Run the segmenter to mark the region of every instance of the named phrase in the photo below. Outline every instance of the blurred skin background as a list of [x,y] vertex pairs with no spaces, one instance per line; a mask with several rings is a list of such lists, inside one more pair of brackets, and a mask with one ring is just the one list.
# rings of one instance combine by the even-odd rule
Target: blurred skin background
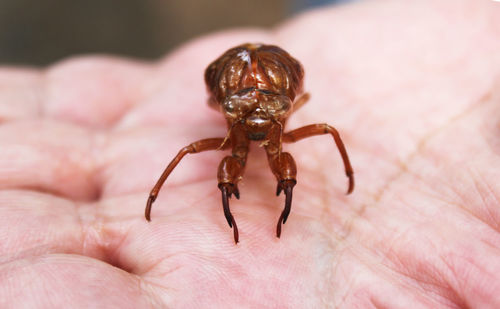
[[318,6],[344,3],[350,0],[256,0],[250,1],[216,0],[207,1],[197,0],[170,1],[164,0],[95,0],[77,1],[55,0],[34,1],[30,0],[0,0],[0,65],[46,65],[73,55],[92,53],[115,54],[144,59],[154,59],[160,57],[181,43],[198,36],[215,31],[235,27],[271,27],[291,16]]

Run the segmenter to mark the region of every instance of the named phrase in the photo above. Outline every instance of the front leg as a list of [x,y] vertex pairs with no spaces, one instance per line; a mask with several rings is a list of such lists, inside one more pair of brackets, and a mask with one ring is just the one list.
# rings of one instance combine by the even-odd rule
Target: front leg
[[249,141],[244,128],[236,124],[231,131],[229,137],[232,147],[232,155],[224,157],[219,166],[217,175],[218,181],[218,186],[221,191],[224,215],[230,227],[233,228],[234,240],[237,244],[239,240],[239,235],[237,226],[233,216],[230,211],[229,203],[229,199],[233,194],[238,200],[240,196],[238,188],[238,183],[242,178],[245,166],[249,148]]
[[149,222],[151,219],[150,214],[153,202],[155,201],[162,186],[170,174],[173,170],[186,154],[193,153],[197,153],[209,150],[213,150],[220,149],[222,144],[224,149],[230,146],[228,143],[224,143],[225,138],[210,138],[197,141],[181,149],[173,160],[168,165],[151,191],[147,201],[147,204],[145,210],[145,217]]
[[265,147],[268,159],[269,165],[278,182],[277,186],[276,195],[279,195],[283,190],[285,195],[285,206],[278,221],[276,232],[277,237],[279,238],[281,234],[281,225],[285,223],[290,213],[291,209],[293,187],[295,186],[296,182],[297,168],[294,160],[290,153],[281,151],[281,126],[276,126],[270,130]]
[[341,155],[344,165],[346,175],[349,179],[349,183],[347,193],[348,194],[352,192],[355,184],[354,179],[354,173],[352,167],[350,163],[349,158],[344,145],[337,130],[333,127],[327,124],[314,124],[306,126],[291,131],[287,133],[283,134],[283,142],[290,143],[309,137],[317,135],[329,134],[333,137],[339,151]]
[[281,152],[275,155],[268,153],[268,160],[273,173],[276,177],[278,182],[277,186],[276,195],[279,196],[282,191],[284,191],[285,197],[285,206],[278,221],[276,232],[277,237],[279,238],[281,234],[281,225],[286,223],[286,222],[291,210],[293,188],[297,182],[296,177],[297,171],[295,161],[289,152]]
[[224,215],[230,227],[233,228],[234,240],[236,244],[239,240],[239,235],[237,226],[233,216],[230,211],[229,203],[229,199],[233,194],[238,200],[240,196],[238,188],[238,182],[241,178],[244,170],[244,164],[236,158],[232,156],[226,156],[221,162],[219,166],[217,177],[218,177],[218,186],[221,191]]

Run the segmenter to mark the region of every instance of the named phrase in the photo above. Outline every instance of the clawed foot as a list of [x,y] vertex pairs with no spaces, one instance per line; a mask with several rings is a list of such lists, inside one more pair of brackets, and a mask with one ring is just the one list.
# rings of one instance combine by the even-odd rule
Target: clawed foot
[[151,193],[148,198],[147,203],[145,210],[145,217],[147,221],[151,221],[151,219],[150,215],[153,202],[156,200],[157,197],[158,196],[152,193]]
[[[234,238],[236,244],[239,240],[239,235],[237,226],[233,216],[230,211],[229,203],[229,199],[233,194],[238,200],[240,196],[238,189],[236,185],[229,183],[220,183],[219,188],[222,194],[222,202],[223,206],[224,214],[229,226],[233,228]],[[282,191],[284,192],[285,196],[285,206],[280,216],[277,226],[277,230],[276,230],[278,239],[281,235],[281,225],[286,222],[291,210],[292,196],[293,187],[295,186],[297,180],[291,179],[284,179],[286,180],[279,181],[277,187],[276,195],[279,196]]]
[[226,219],[230,227],[232,227],[234,236],[235,243],[238,243],[239,239],[238,229],[235,221],[230,211],[229,204],[229,199],[233,194],[238,200],[240,196],[239,191],[236,185],[229,183],[220,183],[218,186],[221,191],[222,195],[222,201],[224,213]]
[[348,181],[349,181],[347,193],[345,194],[349,194],[352,193],[353,190],[355,185],[354,186],[355,181],[354,180],[354,176],[352,172],[348,173],[347,172]]
[[293,188],[296,184],[296,180],[292,179],[285,179],[287,180],[282,180],[278,182],[276,194],[278,197],[283,190],[285,194],[285,206],[283,211],[282,212],[277,225],[277,237],[279,238],[281,234],[281,223],[285,224],[286,221],[289,215],[291,210],[292,194]]

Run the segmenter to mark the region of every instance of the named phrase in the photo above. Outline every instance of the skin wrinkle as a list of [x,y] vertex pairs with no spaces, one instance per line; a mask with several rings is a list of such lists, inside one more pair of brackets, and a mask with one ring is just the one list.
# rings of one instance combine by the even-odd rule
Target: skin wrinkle
[[[358,279],[358,277],[363,275],[358,275],[351,278],[348,277],[352,274],[345,274],[343,271],[342,279],[349,279],[348,283],[346,287],[344,295],[341,296],[339,301],[333,306],[336,308],[346,308],[344,306],[347,302],[349,297],[351,297],[353,293],[357,291],[355,283]],[[347,246],[345,242],[343,243],[339,243],[343,248],[339,250],[337,261],[334,268],[335,270],[332,275],[332,278],[335,278],[334,274],[338,273],[337,268],[344,259],[350,259],[347,257],[343,257],[350,253],[356,257],[358,250],[351,246]],[[362,264],[365,266],[368,266],[367,262]],[[345,284],[346,281],[342,280],[342,284]],[[335,289],[332,284],[332,291]],[[361,262],[363,260],[360,258]]]
[[[436,300],[445,299],[449,300],[451,303],[451,299],[445,296],[441,293],[435,291],[443,289],[443,285],[437,283],[437,282],[428,280],[424,280],[424,278],[417,277],[411,274],[408,268],[403,261],[399,258],[397,254],[390,255],[390,253],[396,253],[396,250],[392,250],[392,246],[389,247],[385,256],[391,261],[393,266],[399,265],[396,267],[392,267],[382,262],[379,266],[383,267],[386,272],[392,274],[390,275],[397,274],[402,275],[405,281],[399,280],[398,279],[399,283],[406,283],[405,286],[408,287],[413,287],[432,294],[433,297],[427,297],[427,299],[432,299]],[[398,234],[400,235],[410,231],[413,228],[408,228],[405,232]],[[396,263],[395,263],[394,258],[396,259]],[[434,297],[438,299],[434,299]]]
[[[467,299],[463,297],[461,297],[463,291],[460,291],[460,282],[461,281],[457,280],[454,284],[449,286],[449,289],[453,291],[454,293],[454,297],[457,301],[458,299],[457,305],[461,308],[471,308],[470,304],[468,304]],[[448,262],[448,257],[446,256],[440,256],[442,262],[447,268],[454,278],[459,278],[457,277],[463,276],[463,274],[459,275],[455,270],[453,266]]]
[[[75,204],[75,209],[76,215],[81,226],[81,255],[89,255],[89,252],[92,252],[96,250],[103,252],[105,254],[100,258],[106,258],[106,254],[103,249],[99,244],[102,243],[102,236],[98,229],[94,228],[98,223],[98,207],[92,207],[92,204],[88,204]],[[93,236],[95,232],[98,236],[98,240],[95,240]],[[91,218],[89,221],[89,216]]]
[[388,308],[384,306],[377,301],[376,300],[374,296],[371,296],[369,299],[370,303],[372,304],[374,308],[379,309],[386,309]]
[[[399,265],[399,268],[390,268],[392,267],[383,263],[380,266],[384,266],[386,271],[403,276],[406,281],[404,281],[406,287],[413,287],[419,289],[420,292],[431,293],[432,296],[426,298],[441,301],[445,299],[451,303],[451,300],[440,293],[438,293],[436,287],[442,290],[442,286],[436,285],[435,282],[423,280],[423,278],[416,278],[409,273],[408,271],[400,270],[405,268],[403,260],[398,257],[397,254],[392,255],[393,259],[391,260],[393,264]],[[398,280],[402,283],[403,283],[403,280]]]
[[[405,287],[411,287],[419,289],[423,292],[426,292],[425,299],[435,301],[439,303],[446,303],[451,304],[456,302],[458,295],[451,287],[443,282],[439,282],[435,280],[426,280],[422,277],[417,276],[409,271],[402,270],[409,267],[405,267],[403,262],[396,253],[392,255],[386,254],[386,255],[392,262],[393,266],[399,265],[399,267],[392,267],[383,263],[375,266],[382,266],[386,272],[393,274],[398,274],[405,278]],[[454,291],[453,296],[444,291]],[[398,263],[397,265],[392,258],[396,258]],[[437,269],[435,273],[441,273]],[[428,243],[432,243],[430,239]],[[403,283],[400,279],[399,283]]]
[[90,135],[89,150],[86,152],[90,154],[89,170],[91,171],[92,177],[92,181],[94,184],[95,190],[95,194],[92,202],[98,202],[102,200],[104,189],[103,173],[104,167],[104,163],[102,159],[102,155],[110,144],[110,140],[109,136],[98,131],[94,131],[94,133]]
[[[456,268],[451,263],[452,259],[449,259],[455,255],[456,255],[455,251],[450,251],[438,255],[443,265],[445,265],[449,272],[451,276],[442,276],[443,278],[447,278],[456,279],[452,281],[446,280],[447,286],[447,290],[453,292],[453,296],[454,302],[458,302],[458,306],[461,308],[466,308],[473,307],[469,303],[468,298],[460,295],[465,295],[463,285],[471,282],[463,279],[461,280],[458,278],[464,278],[464,273],[461,271],[457,272]],[[470,264],[473,266],[481,273],[487,273],[477,265]]]
[[[488,224],[479,217],[477,216],[472,212],[467,211],[467,207],[466,207],[459,203],[454,202],[449,200],[445,200],[436,196],[432,196],[428,195],[430,197],[438,200],[446,205],[451,206],[452,206],[451,209],[460,209],[462,210],[462,214],[468,218],[469,219],[476,219],[478,223],[479,223],[483,224],[489,228],[493,231],[498,233],[498,230]],[[495,248],[500,251],[500,246],[488,243],[491,247]]]
[[[434,290],[426,287],[428,284],[442,290],[453,291],[453,297],[445,296],[449,293],[436,293],[436,295],[440,295],[440,297],[446,298],[451,302],[456,302],[457,299],[460,299],[463,304],[467,301],[460,297],[460,291],[457,291],[450,283],[444,284],[446,281],[439,283],[436,281],[424,281],[422,278],[410,273],[399,270],[404,263],[394,264],[394,266],[400,265],[394,268],[393,270],[417,282],[426,292],[430,292]],[[447,257],[439,255],[441,260],[449,268],[450,272],[455,275],[454,279],[455,278],[459,278],[458,274],[452,269],[447,261]],[[392,262],[392,258],[399,258],[397,254],[389,254],[392,250],[389,249],[388,253],[384,253],[386,257],[388,257]],[[408,231],[414,229],[414,227],[411,227],[406,230]],[[435,248],[434,252],[439,252],[438,248]],[[446,278],[450,276],[436,276],[439,277]],[[432,240],[429,239],[428,243],[432,243]],[[437,271],[437,273],[441,274],[441,271]],[[460,281],[457,279],[456,284]],[[464,306],[460,305],[459,307],[461,308]],[[448,203],[454,205],[454,204]]]
[[[189,254],[186,252],[178,252],[174,254],[167,254],[157,259],[157,261],[151,264],[151,266],[136,274],[142,276],[146,278],[150,272],[151,272],[161,264],[166,262],[175,256],[185,254]],[[170,269],[166,272],[162,272],[162,275],[165,275],[172,274],[177,271],[183,268],[179,265]],[[167,288],[167,285],[162,288]]]
[[148,299],[150,307],[155,308],[163,307],[161,308],[167,308],[167,304],[166,303],[161,301],[159,296],[155,295],[154,291],[152,291],[151,286],[146,280],[137,275],[134,274],[136,283],[137,283],[137,289],[141,291],[142,291],[149,296]]
[[499,256],[500,254],[500,248],[497,246],[493,244],[487,240],[483,239],[480,239],[481,243],[485,245],[491,249],[493,250],[491,251],[496,251]]
[[150,281],[135,274],[133,274],[127,273],[133,276],[137,285],[138,290],[144,291],[149,296],[148,300],[151,305],[152,308],[168,308],[167,303],[161,299],[158,295],[151,290],[151,287],[157,287],[161,289],[162,290],[166,290],[168,289],[154,282]]
[[[456,202],[451,199],[448,199],[438,194],[433,194],[430,192],[426,192],[422,190],[422,194],[429,198],[434,199],[446,205],[453,206],[449,209],[461,209],[465,215],[469,218],[475,218],[480,222],[490,227],[492,230],[497,232],[497,230],[479,217],[473,212],[469,211],[467,207],[464,204]],[[422,185],[427,185],[422,177],[418,174],[410,173],[411,176],[417,178],[421,181]],[[453,189],[456,196],[460,199],[462,199],[460,191]],[[434,191],[432,186],[428,185],[428,188]],[[425,213],[421,213],[421,214],[425,217]],[[406,205],[410,206],[409,204]]]
[[[145,278],[138,277],[139,286],[141,290],[146,291],[149,296],[150,294],[150,302],[153,308],[168,308],[170,307],[168,302],[161,297],[160,297],[158,292],[154,293],[148,289],[146,288],[154,287],[158,288],[163,291],[167,291],[171,293],[173,289],[165,287],[151,280],[149,280]],[[165,293],[161,295],[170,295],[166,293]]]
[[[0,268],[4,265],[9,265],[9,264],[19,260],[20,259],[26,259],[33,256],[38,256],[46,254],[48,254],[55,251],[55,249],[48,245],[45,245],[41,246],[37,246],[17,252],[7,256],[3,257],[0,258]],[[58,250],[62,253],[66,253],[70,254],[73,252],[63,252],[62,250]],[[40,250],[40,248],[42,248],[45,250]],[[48,250],[48,249],[52,249],[53,250]]]
[[[339,302],[334,305],[334,308],[340,308],[345,307],[342,305],[346,303],[348,298],[350,295],[348,291],[351,289],[347,288],[345,293],[341,297]],[[351,286],[352,285],[348,285],[347,287]]]
[[[102,207],[98,207],[102,202],[102,195],[104,182],[102,180],[102,176],[103,163],[101,159],[101,154],[104,153],[106,147],[110,142],[109,138],[97,131],[91,130],[95,132],[89,136],[90,140],[87,151],[90,155],[89,166],[89,170],[91,171],[95,192],[93,200],[89,202],[85,202],[76,204],[77,215],[82,229],[82,253],[85,254],[88,244],[98,246],[100,251],[103,251],[105,258],[108,262],[111,262],[106,246],[102,247],[102,244],[108,243],[103,235],[103,230],[100,226],[102,223],[104,218],[100,212]],[[95,233],[98,235],[97,240],[92,239],[91,233]],[[91,220],[89,221],[83,218],[84,214],[86,219],[90,216]],[[124,234],[122,241],[126,238],[127,233]],[[127,270],[121,267],[120,268],[126,271]]]
[[[491,186],[491,185],[488,184],[484,178],[483,177],[482,182],[487,187],[490,194],[492,196],[495,198],[497,206],[498,205],[500,205],[500,196],[497,196]],[[494,220],[495,216],[488,207],[486,209],[490,215],[493,224],[497,223],[493,228],[495,230],[500,233],[500,222],[497,221],[499,220]]]
[[[109,246],[106,246],[106,250],[108,251],[106,255],[106,262],[125,271],[129,273],[134,274],[133,270],[130,267],[130,265],[126,265],[120,262],[120,257],[119,259],[120,252],[121,254],[120,249],[129,236],[130,230],[131,229],[127,229],[123,235],[121,235],[120,239],[112,249],[110,250]],[[136,274],[134,275],[138,275],[140,274]]]
[[[376,196],[374,202],[376,203],[380,201],[385,191],[387,191],[389,187],[408,171],[408,167],[416,156],[423,155],[421,153],[433,138],[439,134],[445,131],[454,124],[465,118],[482,107],[488,102],[490,92],[485,93],[476,103],[472,104],[461,112],[460,112],[446,120],[443,124],[429,130],[423,134],[419,141],[416,142],[416,148],[403,160],[399,163],[399,170],[396,175],[395,175],[384,184]],[[363,211],[359,214],[362,215]]]
[[[336,308],[343,308],[346,303],[353,292],[355,286],[354,284],[357,278],[356,276],[349,281],[347,287],[349,288],[346,288],[344,294],[340,296],[340,299],[334,306]],[[335,270],[343,259],[342,257],[347,253],[347,250],[339,250],[337,262],[335,263],[336,267],[334,267]],[[338,296],[334,298],[334,301],[339,298],[339,296]],[[349,251],[349,253],[356,253],[353,251]],[[354,249],[350,248],[348,249],[352,250]],[[334,273],[338,273],[336,270]],[[341,276],[344,277],[349,277],[347,276]],[[345,248],[345,243],[343,245]],[[332,273],[332,277],[334,277],[333,275]],[[354,287],[352,288],[349,287]]]
[[[482,202],[482,207],[486,212],[487,215],[489,215],[489,218],[484,218],[479,214],[474,214],[475,217],[484,224],[491,228],[494,232],[500,233],[500,228],[497,223],[497,225],[495,225],[494,215],[492,211],[488,206],[487,198],[486,198],[482,192],[484,191],[479,188],[479,182],[474,180],[479,177],[480,177],[479,173],[473,173],[477,176],[472,178],[474,179],[473,183],[473,186],[477,194],[481,199],[483,203]],[[500,202],[497,197],[493,195],[497,200],[497,205],[500,205]],[[491,188],[492,187],[488,186],[484,181],[480,183],[485,183],[488,188],[489,188],[491,194]]]
[[[488,91],[478,99],[475,104],[471,104],[468,108],[454,116],[450,117],[449,120],[444,122],[444,124],[430,130],[417,142],[417,146],[414,151],[407,156],[406,159],[401,162],[398,172],[385,183],[381,188],[372,203],[362,203],[360,209],[357,215],[355,214],[350,221],[351,228],[346,228],[345,231],[352,231],[352,226],[358,218],[363,217],[364,212],[369,204],[371,204],[372,207],[379,203],[381,199],[391,186],[395,182],[408,172],[407,166],[411,164],[412,160],[417,157],[431,140],[435,136],[444,131],[449,127],[467,117],[487,104],[491,96],[491,91]],[[474,213],[469,213],[475,217],[476,217]],[[347,232],[345,238],[347,238],[349,234]],[[463,205],[458,205],[461,209]],[[482,221],[479,217],[478,219]]]
[[[452,202],[447,202],[447,204],[451,205],[456,206],[456,208],[460,210],[465,214],[466,214],[470,217],[476,219],[481,223],[487,226],[493,230],[494,231],[498,233],[498,230],[497,230],[487,222],[484,220],[464,203]],[[464,200],[462,193],[459,189],[452,187],[452,191],[454,192],[456,197],[461,200]]]
[[81,238],[81,249],[80,249],[83,255],[86,251],[86,242],[87,236],[86,229],[83,218],[82,219],[81,208],[79,207],[77,207],[76,202],[74,205],[75,215],[78,221],[79,226],[80,224]]
[[[397,267],[398,264],[393,264],[393,269],[389,266],[385,269],[387,270],[398,273],[409,279],[414,281],[419,284],[420,287],[428,292],[432,290],[426,287],[429,284],[442,290],[443,289],[450,290],[452,286],[448,285],[438,284],[437,282],[431,283],[431,281],[423,281],[422,278],[416,276],[404,271],[399,270],[403,264],[399,263],[399,267]],[[392,252],[398,252],[391,249],[392,245],[389,245],[389,248],[382,254],[387,258],[392,261],[392,258],[400,259],[397,254],[389,254]],[[445,296],[448,293],[435,293],[441,297],[449,299],[449,301],[454,301],[454,299],[458,299],[459,294],[456,290],[454,293],[455,297]],[[406,229],[406,231],[414,230],[413,226]],[[399,233],[397,237],[404,234],[404,233]],[[428,243],[433,243],[430,239]],[[371,249],[365,248],[369,251]],[[396,238],[392,238],[393,240]]]
[[[446,257],[442,256],[443,255],[438,255],[443,265],[445,265],[452,276],[447,276],[443,270],[441,269],[438,270],[436,266],[435,272],[439,275],[442,275],[443,280],[440,282],[436,280],[434,283],[429,283],[434,285],[441,290],[441,293],[436,293],[446,299],[455,304],[460,308],[462,308],[466,301],[460,292],[456,288],[457,283],[459,282],[457,275],[447,262]],[[452,284],[448,278],[456,279]],[[436,251],[440,251],[437,249],[436,247]]]
[[[473,276],[474,273],[478,273],[487,274],[489,278],[498,276],[496,273],[492,274],[492,273],[487,271],[483,264],[473,262],[470,257],[464,256],[459,256],[455,259],[452,259],[452,261],[457,261],[460,263],[455,263],[455,268],[461,267],[460,262],[468,266],[467,271],[468,269],[467,275]],[[462,290],[472,290],[473,293],[479,293],[483,292],[483,288],[478,291],[478,287],[470,286],[471,280],[463,280],[462,282],[458,282]],[[476,271],[471,271],[472,268]],[[470,307],[474,306],[471,303]],[[458,273],[456,276],[458,277]]]
[[[369,263],[367,262],[363,264],[374,273],[383,274],[385,279],[387,279],[387,283],[391,281],[389,279],[393,278],[397,280],[398,284],[393,287],[400,289],[404,288],[405,289],[419,287],[423,290],[426,288],[418,283],[420,282],[415,282],[414,278],[405,273],[401,273],[396,270],[389,267],[389,266],[382,263]],[[348,294],[342,299],[341,303],[335,306],[337,308],[344,308],[345,299],[350,295]],[[406,281],[400,280],[393,274],[399,274],[403,276],[403,278],[407,279]],[[428,303],[433,298],[421,295]],[[365,248],[366,253],[367,252],[371,251],[367,248]],[[436,293],[436,296],[443,297],[443,296]],[[368,258],[369,261],[369,254],[365,254]],[[360,259],[362,262],[363,260],[361,257]],[[430,293],[433,290],[429,290]],[[439,301],[441,299],[436,299]],[[384,284],[386,283],[384,280]],[[347,289],[348,291],[351,289]],[[414,292],[411,294],[415,294]],[[417,283],[417,285],[414,284]]]
[[491,87],[492,91],[491,96],[489,99],[491,108],[484,113],[490,117],[485,119],[485,121],[481,127],[481,129],[486,138],[485,139],[492,152],[500,157],[500,110],[499,106],[500,98],[500,75],[495,77],[495,81]]

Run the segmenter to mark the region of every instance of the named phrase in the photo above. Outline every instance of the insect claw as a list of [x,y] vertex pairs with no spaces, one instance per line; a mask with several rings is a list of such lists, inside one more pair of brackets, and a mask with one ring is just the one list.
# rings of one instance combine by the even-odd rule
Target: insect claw
[[233,226],[234,226],[233,230],[233,234],[235,243],[236,245],[239,241],[239,235],[237,226],[235,221],[234,220],[235,219],[231,219],[233,220]]
[[229,208],[228,193],[227,186],[221,186],[220,188],[222,195],[222,201],[224,214],[227,221],[230,227],[232,227],[232,223],[233,219],[232,220],[232,215],[230,212]]
[[[223,183],[218,185],[221,191],[222,197],[222,201],[224,214],[227,221],[230,227],[233,228],[233,234],[235,242],[236,243],[238,243],[239,239],[239,235],[237,226],[233,216],[232,215],[230,211],[229,204],[229,198],[231,194],[234,190],[234,184]],[[237,194],[235,191],[235,195],[238,199],[239,195],[239,191]]]
[[150,215],[153,202],[156,200],[157,196],[158,195],[154,195],[150,194],[150,196],[148,198],[146,207],[145,212],[145,217],[147,221],[151,221],[151,219]]
[[293,186],[294,184],[291,185],[286,187],[285,190],[285,194],[286,198],[285,203],[285,207],[283,213],[284,213],[283,218],[283,224],[285,224],[289,215],[291,210],[292,194]]
[[350,194],[353,191],[354,187],[354,176],[353,174],[349,174],[348,176],[347,174],[349,181],[348,189],[346,194]]
[[282,191],[282,188],[279,182],[277,185],[276,194],[276,196],[279,196]]
[[240,199],[240,195],[238,187],[235,185],[234,188],[233,192],[234,192],[235,197],[238,199]]
[[286,223],[284,222],[286,222],[291,210],[292,197],[293,187],[295,186],[296,182],[295,180],[291,179],[287,180],[283,180],[278,184],[279,192],[284,189],[285,195],[285,206],[283,211],[282,212],[278,221],[277,230],[277,237],[279,238],[281,234],[281,225]]

